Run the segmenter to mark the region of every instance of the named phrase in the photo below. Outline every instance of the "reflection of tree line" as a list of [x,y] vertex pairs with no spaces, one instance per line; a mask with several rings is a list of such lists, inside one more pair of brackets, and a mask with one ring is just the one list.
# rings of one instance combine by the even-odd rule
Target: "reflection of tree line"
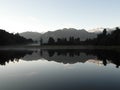
[[50,57],[52,57],[56,52],[58,56],[62,55],[66,56],[69,55],[69,57],[80,56],[80,51],[78,50],[48,50],[49,56]]
[[11,60],[11,62],[18,61],[19,61],[19,59],[23,57],[27,54],[32,54],[33,52],[34,51],[30,51],[24,50],[26,51],[0,51],[0,63],[1,65],[5,65],[5,64],[10,62]]
[[117,69],[120,65],[120,52],[114,51],[104,51],[106,52],[102,51],[97,52],[99,51],[95,52],[94,55],[96,55],[99,60],[102,60],[104,65],[106,66],[107,64],[107,60],[116,65]]
[[68,64],[74,64],[80,62],[85,63],[87,60],[97,58],[95,56],[91,55],[87,55],[83,52],[82,54],[81,50],[62,50],[58,49],[60,50],[42,50],[41,53],[41,57],[42,57],[47,60],[50,61],[54,61],[59,63]]
[[[75,49],[77,50],[43,50],[37,51],[41,54],[39,55],[49,61],[54,61],[66,64],[66,63],[73,64],[79,62],[85,62],[90,59],[94,59],[93,60],[96,58],[101,61],[102,61],[105,66],[107,65],[107,61],[108,61],[116,65],[117,69],[120,65],[120,52],[115,51],[103,50],[79,50]],[[29,54],[30,55],[34,52],[32,51],[25,50],[23,51],[0,51],[0,63],[1,65],[5,65],[8,62],[12,61],[12,62],[16,61],[20,61],[18,60]],[[85,58],[80,58],[83,57]],[[46,53],[48,54],[45,54]],[[69,60],[66,60],[67,59]]]
[[[102,61],[105,66],[107,65],[107,61],[108,61],[116,65],[117,69],[120,65],[120,53],[116,51],[104,50],[44,50],[48,52],[49,57],[54,57],[55,53],[57,56],[63,56],[67,57],[65,56],[73,57],[77,56],[81,57],[81,53],[85,53],[87,58],[88,55],[92,55],[97,57],[97,59]],[[73,62],[76,63],[80,61],[75,61],[77,62]],[[67,61],[68,63],[71,61]],[[63,62],[64,64],[64,61],[60,61]],[[91,57],[90,59],[92,59]]]

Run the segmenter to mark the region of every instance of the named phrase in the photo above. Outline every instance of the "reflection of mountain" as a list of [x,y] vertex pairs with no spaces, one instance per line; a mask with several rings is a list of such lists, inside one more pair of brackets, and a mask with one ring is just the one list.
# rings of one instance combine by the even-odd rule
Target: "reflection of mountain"
[[[99,65],[103,65],[103,62],[100,60],[95,59],[91,59],[86,62],[97,64],[99,67]],[[107,63],[109,63],[108,60]]]
[[[107,64],[111,62],[112,63],[116,65],[116,67],[119,67],[120,65],[120,53],[115,51],[105,50],[107,51],[103,50],[43,50],[41,56],[42,54],[42,57],[49,61],[53,61],[60,62],[66,64],[66,63],[73,64],[78,62],[82,62],[83,63],[89,60],[90,59],[96,60],[96,59],[100,61],[101,61],[102,64],[106,66]],[[99,61],[95,62],[94,60],[94,63],[96,63]]]
[[39,60],[41,58],[40,53],[41,52],[38,51],[34,52],[32,54],[28,54],[23,57],[22,60],[30,61],[35,60]]
[[85,63],[83,62],[85,62],[89,59],[95,59],[96,57],[92,55],[87,55],[84,53],[80,53],[79,51],[71,50],[73,51],[69,50],[64,51],[66,50],[48,50],[46,51],[47,50],[43,51],[42,57],[45,59],[49,61],[53,61],[61,63],[68,64],[66,63],[73,64],[79,62]]
[[5,66],[6,62],[15,61],[19,61],[19,59],[20,59],[28,61],[37,60],[41,60],[41,58],[43,58],[49,61],[54,61],[59,63],[68,64],[66,63],[70,64],[73,64],[79,62],[80,62],[84,63],[88,61],[93,63],[100,64],[98,63],[105,65],[105,66],[110,63],[112,63],[116,65],[116,67],[119,67],[120,65],[120,52],[115,51],[103,50],[77,50],[79,49],[69,50],[71,49],[65,50],[66,49],[62,50],[63,49],[58,50],[52,49],[48,49],[50,50],[40,50],[36,51],[28,50],[11,50],[13,51],[5,50],[1,50],[0,53],[0,64]]

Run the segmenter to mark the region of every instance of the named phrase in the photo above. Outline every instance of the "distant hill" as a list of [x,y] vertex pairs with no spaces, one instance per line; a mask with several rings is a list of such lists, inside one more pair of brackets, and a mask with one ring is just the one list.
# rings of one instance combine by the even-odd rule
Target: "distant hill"
[[95,33],[91,32],[87,32],[87,31],[83,29],[79,30],[72,28],[66,29],[68,28],[63,28],[65,29],[61,29],[54,31],[49,31],[45,33],[42,34],[37,32],[26,32],[20,33],[20,35],[28,39],[29,38],[33,39],[34,40],[40,40],[40,37],[42,37],[44,42],[47,42],[49,37],[53,37],[56,41],[57,39],[58,38],[65,38],[70,39],[68,38],[72,36],[76,38],[79,37],[81,37],[79,38],[83,41],[87,39],[88,38],[94,38],[98,35]]
[[41,35],[41,33],[35,32],[28,32],[30,31],[26,32],[20,33],[20,37],[21,36],[25,38],[30,39],[31,38],[33,40],[39,40]]
[[71,38],[71,36],[76,38],[80,37],[80,40],[84,41],[85,40],[88,38],[94,38],[98,35],[96,33],[92,33],[88,32],[87,31],[83,29],[79,30],[72,28],[66,29],[68,28],[63,28],[65,29],[61,29],[54,31],[49,31],[41,35],[41,36],[43,39],[45,43],[47,41],[49,37],[53,37],[56,41],[58,37],[59,38],[65,38],[69,39],[70,36]]

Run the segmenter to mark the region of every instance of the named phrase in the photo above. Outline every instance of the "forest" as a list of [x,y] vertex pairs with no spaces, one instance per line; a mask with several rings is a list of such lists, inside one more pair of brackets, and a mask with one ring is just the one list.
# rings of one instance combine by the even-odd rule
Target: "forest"
[[31,39],[27,39],[23,37],[21,37],[17,32],[16,34],[10,33],[4,30],[0,29],[0,46],[5,45],[15,45],[24,44],[33,43],[33,40]]
[[120,45],[120,28],[118,27],[116,27],[115,30],[110,33],[107,32],[107,29],[104,29],[102,33],[98,34],[96,38],[91,39],[89,38],[84,41],[81,41],[79,37],[77,38],[71,37],[73,36],[69,37],[69,40],[68,40],[65,38],[58,38],[56,42],[53,37],[49,37],[48,42],[47,43],[43,43],[43,39],[41,37],[40,42],[40,44],[43,45],[102,45],[106,46],[115,45]]
[[[66,37],[62,38],[57,38],[57,40],[54,39],[54,37],[50,37],[49,36],[48,41],[47,43],[43,43],[44,38],[41,38],[40,40],[40,44],[43,45],[102,45],[107,46],[116,45],[120,45],[120,28],[118,27],[116,27],[115,30],[114,30],[110,33],[108,33],[107,29],[104,29],[101,34],[100,32],[95,39],[94,37],[93,39],[87,38],[87,39],[83,41],[79,38],[81,37],[74,38],[76,37],[70,36],[68,40]],[[16,34],[10,33],[4,30],[0,29],[0,45],[15,45],[26,44],[33,43],[35,42],[31,39],[27,39],[21,36],[17,33]]]

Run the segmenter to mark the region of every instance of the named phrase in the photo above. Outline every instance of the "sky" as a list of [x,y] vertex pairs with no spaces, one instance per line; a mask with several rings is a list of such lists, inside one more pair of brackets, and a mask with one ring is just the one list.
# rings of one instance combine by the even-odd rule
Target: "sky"
[[120,26],[120,0],[0,0],[0,28],[12,33],[29,31],[38,32],[42,32],[53,31],[59,29],[66,28],[87,29],[88,31],[93,29],[96,28],[102,28],[100,27],[107,28],[111,28],[115,27]]

